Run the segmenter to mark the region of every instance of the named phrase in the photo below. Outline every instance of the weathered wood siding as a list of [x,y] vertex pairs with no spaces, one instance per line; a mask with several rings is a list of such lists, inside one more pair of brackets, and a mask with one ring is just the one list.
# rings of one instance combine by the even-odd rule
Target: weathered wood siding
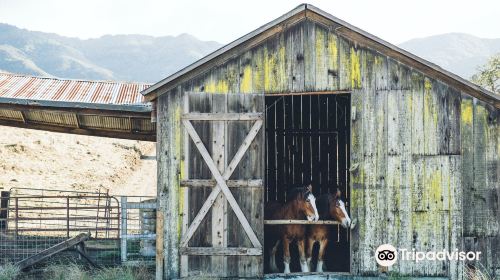
[[462,156],[463,165],[462,172],[463,196],[463,224],[464,245],[467,250],[483,252],[481,262],[484,267],[490,268],[496,277],[500,277],[500,114],[499,110],[479,100],[463,95],[461,106]]
[[[215,93],[282,93],[351,90],[351,171],[350,175],[351,193],[351,216],[358,219],[358,227],[352,231],[351,246],[351,273],[363,275],[376,275],[380,270],[373,257],[374,251],[380,244],[389,243],[397,247],[424,251],[475,248],[483,252],[485,266],[499,275],[500,259],[499,211],[500,145],[500,115],[499,110],[467,96],[454,88],[374,50],[350,40],[338,32],[334,23],[308,19],[294,22],[277,29],[266,40],[244,44],[227,56],[211,62],[211,67],[179,85],[173,93],[161,96],[158,109],[160,115],[169,115],[158,121],[159,194],[164,202],[176,205],[178,197],[168,194],[167,187],[177,188],[175,171],[180,162],[172,148],[177,148],[174,136],[167,133],[175,133],[175,99],[177,94],[189,91]],[[418,265],[401,261],[390,269],[394,274],[461,277],[462,266],[457,262],[420,262]],[[165,214],[165,228],[174,224],[169,215],[179,215],[176,211]],[[176,244],[165,236],[165,246],[170,254],[176,251],[169,246]],[[210,235],[199,237],[211,241]],[[172,157],[168,161],[161,157]]]
[[178,277],[179,273],[179,241],[181,230],[181,214],[180,210],[181,194],[180,181],[182,178],[183,162],[181,156],[183,150],[181,138],[182,138],[181,128],[182,100],[182,95],[180,91],[175,90],[167,94],[160,96],[157,101],[157,166],[158,170],[157,193],[158,198],[157,231],[156,278],[161,280],[164,276],[169,279]]

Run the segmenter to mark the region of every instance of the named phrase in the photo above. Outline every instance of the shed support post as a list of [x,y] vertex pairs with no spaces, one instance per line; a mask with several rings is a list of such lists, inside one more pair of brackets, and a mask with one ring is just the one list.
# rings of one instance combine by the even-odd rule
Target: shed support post
[[157,142],[158,198],[157,225],[157,262],[156,279],[178,279],[180,275],[180,268],[179,245],[181,229],[181,223],[179,214],[180,184],[181,179],[182,143],[181,117],[182,113],[182,96],[180,90],[167,95],[163,95],[158,100]]
[[121,197],[121,262],[123,263],[127,261],[127,198],[128,197],[125,196]]

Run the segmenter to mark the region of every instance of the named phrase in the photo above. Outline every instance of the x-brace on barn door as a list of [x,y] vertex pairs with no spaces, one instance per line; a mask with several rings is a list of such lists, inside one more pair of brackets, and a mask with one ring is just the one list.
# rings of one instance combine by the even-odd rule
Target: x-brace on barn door
[[[187,176],[180,184],[187,189],[184,193],[183,226],[180,244],[181,264],[181,273],[185,276],[196,267],[196,271],[203,271],[213,276],[253,276],[261,274],[258,258],[262,258],[263,207],[264,141],[262,129],[264,121],[264,100],[262,95],[240,94],[218,94],[188,93],[185,102],[184,112],[181,119],[185,131],[186,145],[184,154]],[[240,266],[247,267],[254,262],[253,271],[247,269],[239,270]],[[202,260],[200,256],[208,256],[209,260]],[[206,218],[211,212],[211,219]]]

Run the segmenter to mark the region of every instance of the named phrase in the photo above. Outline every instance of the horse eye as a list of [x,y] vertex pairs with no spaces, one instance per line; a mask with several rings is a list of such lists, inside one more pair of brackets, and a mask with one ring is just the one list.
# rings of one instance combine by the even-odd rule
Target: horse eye
[[310,199],[308,198],[307,197],[306,202],[310,202]]

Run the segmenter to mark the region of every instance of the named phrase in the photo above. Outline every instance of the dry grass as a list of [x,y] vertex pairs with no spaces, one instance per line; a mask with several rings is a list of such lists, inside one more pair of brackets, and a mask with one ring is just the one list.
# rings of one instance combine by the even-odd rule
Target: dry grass
[[92,269],[73,263],[69,264],[52,264],[40,270],[23,273],[19,273],[12,278],[0,278],[0,280],[12,280],[16,279],[31,280],[149,280],[154,279],[154,272],[146,267],[127,267],[123,266],[119,267],[113,267],[98,269]]
[[63,265],[52,266],[47,269],[47,274],[41,277],[42,279],[59,280],[147,280],[155,278],[151,271],[144,267],[126,267],[124,266],[107,268],[92,270],[88,270],[75,264]]

